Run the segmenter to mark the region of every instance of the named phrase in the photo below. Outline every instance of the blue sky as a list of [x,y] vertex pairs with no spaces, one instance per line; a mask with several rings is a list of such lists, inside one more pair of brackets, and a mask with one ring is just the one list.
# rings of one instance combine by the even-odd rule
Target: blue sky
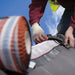
[[[0,17],[10,16],[14,16],[18,15],[22,16],[21,15],[26,17],[29,22],[29,6],[31,2],[31,0],[0,0]],[[50,8],[49,3],[47,3],[44,15],[41,19],[40,22],[40,24],[43,29],[46,35],[47,34],[56,34],[57,32],[57,28],[56,30],[57,24],[58,24],[63,13],[64,9],[65,8],[60,7],[55,13],[52,12]],[[33,41],[33,46],[35,44]],[[62,12],[61,10],[62,8]],[[62,14],[60,14],[61,12]]]

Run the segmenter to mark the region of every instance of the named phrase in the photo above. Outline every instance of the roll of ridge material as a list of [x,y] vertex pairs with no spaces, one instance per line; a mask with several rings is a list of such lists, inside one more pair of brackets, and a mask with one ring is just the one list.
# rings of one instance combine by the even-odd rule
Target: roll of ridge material
[[12,17],[0,18],[0,68],[5,69],[16,72],[22,73],[27,70],[29,64],[31,52],[31,48],[32,44],[31,39],[31,35],[28,23],[25,17],[21,16],[10,16]]

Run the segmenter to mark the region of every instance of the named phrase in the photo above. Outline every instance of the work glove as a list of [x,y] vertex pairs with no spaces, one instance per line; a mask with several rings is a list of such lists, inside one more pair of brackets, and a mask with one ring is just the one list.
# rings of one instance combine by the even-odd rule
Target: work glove
[[43,30],[38,23],[34,23],[32,26],[33,38],[33,40],[37,43],[43,42],[44,41],[48,39],[48,38],[45,34]]

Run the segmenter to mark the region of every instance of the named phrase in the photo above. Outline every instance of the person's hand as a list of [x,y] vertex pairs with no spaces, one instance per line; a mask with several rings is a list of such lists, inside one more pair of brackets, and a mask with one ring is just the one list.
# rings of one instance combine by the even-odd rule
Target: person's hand
[[45,34],[43,30],[38,23],[34,23],[32,26],[33,38],[33,40],[37,43],[43,42],[44,41],[48,39],[48,38]]
[[64,45],[67,45],[69,40],[69,46],[66,47],[69,48],[74,47],[74,41],[73,30],[74,30],[72,26],[70,26],[67,30],[65,34],[65,38]]

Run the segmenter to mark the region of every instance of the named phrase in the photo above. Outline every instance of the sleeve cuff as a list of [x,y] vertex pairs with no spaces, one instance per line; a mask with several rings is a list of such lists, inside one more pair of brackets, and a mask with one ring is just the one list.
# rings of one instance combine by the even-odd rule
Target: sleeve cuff
[[75,18],[74,20],[73,16],[71,16],[71,20],[70,24],[74,29],[75,27]]
[[34,20],[29,20],[29,23],[30,21],[31,27],[34,23],[38,23],[39,24],[40,19],[39,18]]
[[72,26],[75,30],[75,24],[71,23],[70,22],[70,26]]

